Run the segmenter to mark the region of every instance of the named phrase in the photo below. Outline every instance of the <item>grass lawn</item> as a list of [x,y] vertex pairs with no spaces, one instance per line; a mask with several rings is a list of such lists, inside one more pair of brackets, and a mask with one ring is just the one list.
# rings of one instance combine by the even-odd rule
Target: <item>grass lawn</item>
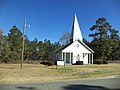
[[58,66],[58,69],[56,69],[56,66],[46,66],[39,64],[23,64],[23,68],[21,71],[20,66],[20,64],[0,64],[0,82],[1,84],[12,83],[23,83],[40,82],[46,82],[53,81],[70,80],[74,80],[89,79],[105,77],[118,76],[120,76],[120,64],[114,64],[98,65],[79,65],[81,66],[73,65],[67,65],[65,69],[64,70],[64,66]]

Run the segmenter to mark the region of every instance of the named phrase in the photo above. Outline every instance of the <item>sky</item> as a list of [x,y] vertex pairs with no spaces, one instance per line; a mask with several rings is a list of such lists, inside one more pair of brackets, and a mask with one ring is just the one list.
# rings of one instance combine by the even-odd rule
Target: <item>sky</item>
[[93,40],[91,39],[93,38],[88,36],[90,35],[88,34],[93,33],[90,29],[95,23],[97,19],[101,17],[105,17],[110,24],[111,24],[113,28],[119,31],[119,36],[120,34],[120,0],[0,0],[0,30],[1,28],[4,32],[4,35],[7,35],[14,24],[15,25],[19,28],[19,29],[22,33],[23,31],[24,18],[26,18],[27,22],[27,25],[31,24],[29,25],[32,27],[28,28],[27,26],[25,34],[28,36],[29,40],[34,40],[32,39],[36,38],[40,41],[47,39],[54,43],[54,42],[58,42],[59,40],[62,36],[64,32],[68,32],[71,33],[74,16],[76,13],[81,30],[83,37],[89,41]]

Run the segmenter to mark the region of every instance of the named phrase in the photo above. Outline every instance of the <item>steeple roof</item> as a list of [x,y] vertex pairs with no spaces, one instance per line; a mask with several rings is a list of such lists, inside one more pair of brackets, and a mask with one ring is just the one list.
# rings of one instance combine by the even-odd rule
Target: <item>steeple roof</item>
[[73,42],[77,40],[83,41],[82,33],[81,32],[77,18],[76,14],[75,14],[73,23],[72,30],[70,38],[70,42]]

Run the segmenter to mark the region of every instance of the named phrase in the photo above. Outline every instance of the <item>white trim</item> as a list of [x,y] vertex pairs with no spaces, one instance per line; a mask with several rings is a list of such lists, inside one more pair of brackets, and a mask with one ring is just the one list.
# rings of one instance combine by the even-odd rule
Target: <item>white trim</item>
[[66,65],[66,53],[64,51],[65,54],[64,61]]
[[89,63],[90,65],[91,60],[90,56],[90,52],[88,56],[89,56]]
[[93,52],[92,54],[92,65],[93,63]]
[[61,52],[62,54],[62,61],[63,59],[63,52]]
[[71,63],[71,51],[70,53],[70,65]]

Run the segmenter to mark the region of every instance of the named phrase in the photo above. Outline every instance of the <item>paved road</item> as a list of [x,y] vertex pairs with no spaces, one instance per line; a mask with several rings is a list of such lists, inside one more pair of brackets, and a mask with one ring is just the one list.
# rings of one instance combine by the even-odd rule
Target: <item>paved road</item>
[[90,80],[86,80],[70,81],[56,82],[46,83],[38,83],[22,84],[4,84],[0,85],[0,90],[120,90],[120,78],[111,78],[107,79],[100,79]]

